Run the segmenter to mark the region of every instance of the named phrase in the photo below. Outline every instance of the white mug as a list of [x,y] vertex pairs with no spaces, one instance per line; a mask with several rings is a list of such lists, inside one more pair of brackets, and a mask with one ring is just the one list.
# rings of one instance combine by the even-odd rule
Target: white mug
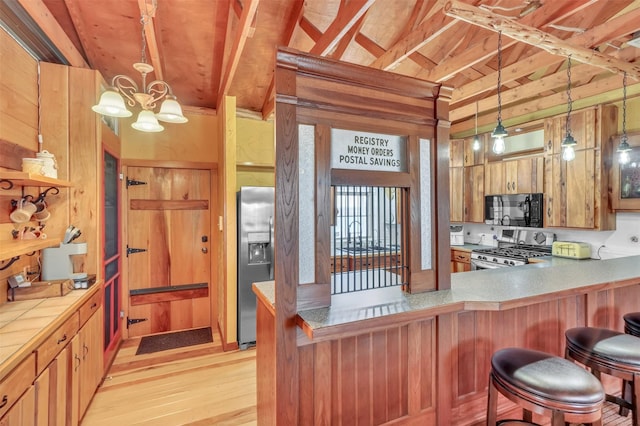
[[35,204],[23,198],[18,201],[17,207],[10,215],[10,219],[15,223],[22,223],[29,222],[33,214],[36,212],[37,208]]

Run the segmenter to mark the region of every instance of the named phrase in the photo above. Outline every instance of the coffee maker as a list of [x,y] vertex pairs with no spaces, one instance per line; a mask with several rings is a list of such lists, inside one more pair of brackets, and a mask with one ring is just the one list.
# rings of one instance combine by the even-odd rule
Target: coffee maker
[[46,248],[42,250],[42,279],[46,281],[50,280],[65,279],[75,279],[86,277],[86,273],[74,273],[73,261],[72,256],[87,254],[87,243],[72,243],[72,241],[78,238],[81,234],[80,230],[72,225],[67,228],[62,243],[57,247]]

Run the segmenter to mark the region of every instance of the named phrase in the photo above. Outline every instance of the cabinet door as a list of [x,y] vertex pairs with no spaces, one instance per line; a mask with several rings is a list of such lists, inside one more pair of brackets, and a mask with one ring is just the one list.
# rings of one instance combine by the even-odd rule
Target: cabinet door
[[594,171],[596,153],[594,149],[576,150],[575,159],[569,162],[562,160],[561,154],[555,154],[545,159],[545,168],[550,178],[545,181],[546,210],[545,226],[595,229],[595,194]]
[[5,414],[0,420],[0,426],[34,426],[36,423],[36,407],[35,388],[32,384],[27,390]]
[[473,137],[464,139],[464,166],[470,166],[484,164],[484,150],[486,145],[485,142],[485,135],[478,135],[481,142],[480,149],[476,151],[473,150]]
[[462,222],[464,219],[464,167],[455,167],[450,169],[450,222]]
[[466,167],[464,169],[464,178],[465,182],[464,187],[464,208],[465,214],[464,221],[469,222],[484,223],[484,166],[479,164],[478,166]]
[[505,161],[504,165],[505,185],[506,193],[512,193],[516,194],[543,192],[543,156],[537,156],[535,157],[526,158],[515,160]]
[[460,139],[454,139],[450,141],[450,167],[462,167],[464,164],[464,140]]
[[80,368],[79,401],[79,418],[81,419],[85,412],[103,376],[103,353],[102,349],[103,335],[102,319],[103,317],[103,308],[101,305],[80,330],[79,334],[81,358]]
[[54,425],[55,423],[49,421],[49,404],[51,392],[50,385],[51,387],[50,373],[49,369],[45,369],[37,378],[34,383],[36,409],[35,413],[37,426],[43,426]]
[[506,193],[505,176],[505,167],[503,162],[498,161],[494,162],[487,163],[486,168],[486,178],[485,195],[497,195]]

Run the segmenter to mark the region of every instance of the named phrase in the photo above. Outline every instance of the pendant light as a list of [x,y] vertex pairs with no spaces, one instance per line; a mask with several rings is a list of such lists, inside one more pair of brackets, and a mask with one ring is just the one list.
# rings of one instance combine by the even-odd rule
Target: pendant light
[[575,158],[575,154],[574,147],[577,143],[571,134],[570,124],[572,108],[571,87],[571,54],[568,58],[567,71],[567,106],[566,131],[566,135],[564,139],[561,144],[562,150],[562,156],[563,160],[567,161],[571,161]]
[[478,103],[476,100],[475,126],[475,135],[473,141],[472,147],[473,151],[479,151],[481,146],[480,139],[478,135],[478,129],[477,131],[478,125]]
[[627,74],[628,73],[624,72],[623,79],[623,95],[622,112],[623,110],[622,119],[622,135],[620,143],[617,149],[618,155],[618,160],[619,164],[624,165],[630,162],[630,154],[631,148],[628,143],[627,139],[626,124],[626,102],[627,92],[626,88],[627,84]]
[[492,149],[494,153],[499,155],[505,152],[505,144],[504,139],[508,134],[501,121],[501,94],[500,90],[501,86],[501,67],[502,63],[501,46],[501,30],[498,34],[498,79],[497,86],[498,108],[497,124],[491,135],[494,140],[493,147]]

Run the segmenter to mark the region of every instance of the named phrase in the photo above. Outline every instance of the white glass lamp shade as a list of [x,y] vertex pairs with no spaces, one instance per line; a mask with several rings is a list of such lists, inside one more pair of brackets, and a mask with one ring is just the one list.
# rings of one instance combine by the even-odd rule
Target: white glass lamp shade
[[145,132],[160,132],[164,130],[163,126],[159,124],[155,116],[152,111],[144,110],[139,113],[137,121],[131,124],[134,129]]
[[492,150],[495,154],[499,155],[504,153],[506,148],[504,138],[501,136],[497,136],[499,137],[495,137],[493,145]]
[[121,95],[114,90],[110,89],[102,93],[99,103],[91,108],[93,111],[100,114],[113,117],[128,117],[132,116],[132,112],[126,109],[124,100]]
[[189,120],[183,115],[182,110],[180,105],[174,97],[170,97],[168,96],[161,105],[160,111],[154,116],[159,120],[166,122],[173,123],[185,123]]

